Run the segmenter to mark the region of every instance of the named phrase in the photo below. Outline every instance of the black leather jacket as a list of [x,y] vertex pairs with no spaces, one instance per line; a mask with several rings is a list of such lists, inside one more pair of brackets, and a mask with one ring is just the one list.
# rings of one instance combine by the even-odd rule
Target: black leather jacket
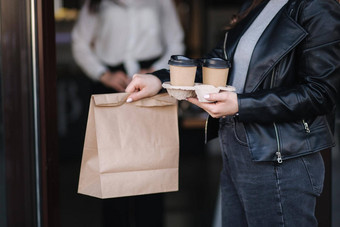
[[[238,121],[243,122],[246,130],[248,146],[254,161],[279,161],[308,154],[332,147],[334,142],[327,115],[334,114],[337,95],[337,91],[340,87],[340,5],[334,0],[290,0],[273,19],[260,38],[254,50],[250,64],[243,94],[238,94],[239,110]],[[226,42],[223,42],[205,57],[219,57],[224,58],[228,57],[231,62],[238,42],[242,35],[265,5],[265,2],[254,10],[234,28],[229,31]],[[216,130],[208,131],[208,136],[210,139]],[[214,122],[208,124],[211,129],[216,126]]]

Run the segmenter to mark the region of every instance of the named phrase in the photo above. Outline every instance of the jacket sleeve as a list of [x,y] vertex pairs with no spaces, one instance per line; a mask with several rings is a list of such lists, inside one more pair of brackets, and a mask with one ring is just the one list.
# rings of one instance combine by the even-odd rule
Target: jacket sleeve
[[245,122],[269,122],[292,121],[300,119],[313,117],[327,114],[333,111],[336,103],[337,93],[340,83],[340,6],[336,1],[330,0],[311,0],[304,6],[299,24],[309,33],[304,41],[297,46],[298,54],[296,74],[295,74],[297,83],[293,86],[257,91],[253,93],[238,94],[239,110],[239,120]]

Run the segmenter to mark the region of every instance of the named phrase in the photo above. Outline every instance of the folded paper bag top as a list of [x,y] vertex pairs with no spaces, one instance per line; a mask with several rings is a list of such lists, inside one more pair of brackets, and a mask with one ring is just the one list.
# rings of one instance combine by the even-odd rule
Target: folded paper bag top
[[83,154],[78,187],[78,193],[100,198],[110,198],[163,192],[178,191],[179,138],[178,134],[177,101],[166,93],[126,104],[128,93],[115,93],[115,94],[93,95],[91,100],[84,144]]
[[[92,97],[96,106],[111,107],[115,106],[119,106],[123,104],[125,104],[127,99],[130,94],[128,93],[117,93],[114,95],[110,94],[106,94],[94,95]],[[163,93],[165,94],[161,94],[149,98],[145,98],[128,104],[139,106],[149,107],[160,106],[174,105],[177,101],[173,98],[168,95],[169,94]]]

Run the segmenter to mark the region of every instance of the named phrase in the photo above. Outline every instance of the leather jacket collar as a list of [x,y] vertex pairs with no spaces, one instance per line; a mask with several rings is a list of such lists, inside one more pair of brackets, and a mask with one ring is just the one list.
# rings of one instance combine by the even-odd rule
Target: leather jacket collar
[[[247,78],[245,85],[244,92],[251,92],[255,91],[264,79],[281,59],[291,50],[303,40],[308,34],[290,15],[294,10],[289,3],[282,8],[274,18],[259,40],[254,50],[252,60],[250,63],[249,70],[252,76]],[[255,9],[233,29],[229,31],[228,38],[226,42],[226,53],[230,60],[233,61],[232,57],[236,49],[238,43],[243,34],[249,27],[268,2],[266,0]]]
[[230,60],[232,60],[232,55],[233,57],[238,43],[240,39],[244,33],[249,27],[263,9],[268,2],[270,0],[267,0],[263,2],[252,11],[249,14],[249,15],[239,22],[234,28],[229,31],[228,32],[228,37],[226,45],[228,47],[226,51],[227,51],[227,55]]

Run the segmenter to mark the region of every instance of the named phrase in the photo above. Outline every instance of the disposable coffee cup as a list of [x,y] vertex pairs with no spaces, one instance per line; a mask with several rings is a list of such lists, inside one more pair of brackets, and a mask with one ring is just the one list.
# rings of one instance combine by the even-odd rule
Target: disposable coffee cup
[[213,58],[209,59],[203,59],[202,63],[203,79],[203,84],[212,85],[216,87],[225,87],[227,82],[230,65],[229,61],[219,58]]
[[170,68],[170,84],[173,86],[194,86],[196,72],[198,64],[198,60],[189,58],[182,55],[172,55],[168,63]]

